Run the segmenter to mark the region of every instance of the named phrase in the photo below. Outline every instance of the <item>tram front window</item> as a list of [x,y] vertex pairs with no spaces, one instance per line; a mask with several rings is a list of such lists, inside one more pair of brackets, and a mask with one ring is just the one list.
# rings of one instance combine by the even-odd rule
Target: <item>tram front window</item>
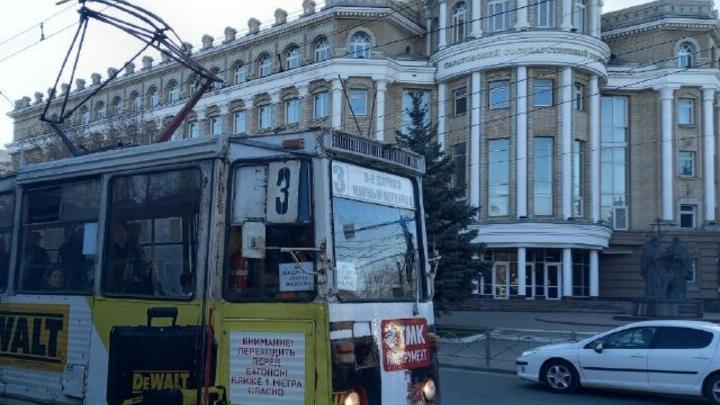
[[189,169],[165,172],[118,177],[111,182],[111,198],[103,273],[103,291],[111,295],[142,296],[169,298],[184,298],[192,295],[195,284],[198,216],[201,196],[201,176],[198,170]]
[[415,300],[418,292],[419,257],[414,186],[409,178],[337,161],[332,161],[332,182],[336,283],[339,299],[364,301]]
[[31,189],[25,193],[22,227],[22,247],[20,261],[21,270],[20,291],[25,292],[58,293],[66,294],[91,292],[93,286],[95,257],[97,250],[97,224],[99,205],[99,181],[85,181],[60,186]]

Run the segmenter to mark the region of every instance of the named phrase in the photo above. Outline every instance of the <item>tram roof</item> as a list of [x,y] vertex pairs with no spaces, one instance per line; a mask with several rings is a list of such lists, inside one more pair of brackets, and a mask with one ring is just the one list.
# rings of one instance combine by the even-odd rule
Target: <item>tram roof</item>
[[320,130],[257,136],[230,136],[224,135],[137,146],[131,146],[69,158],[27,165],[19,168],[16,174],[17,184],[33,183],[73,177],[89,176],[110,172],[116,172],[146,167],[154,167],[223,157],[227,156],[233,159],[257,157],[286,156],[290,157],[294,155],[315,156],[326,154],[378,168],[393,171],[399,171],[409,175],[423,175],[425,170],[425,163],[423,157],[412,152],[366,138],[335,131]]

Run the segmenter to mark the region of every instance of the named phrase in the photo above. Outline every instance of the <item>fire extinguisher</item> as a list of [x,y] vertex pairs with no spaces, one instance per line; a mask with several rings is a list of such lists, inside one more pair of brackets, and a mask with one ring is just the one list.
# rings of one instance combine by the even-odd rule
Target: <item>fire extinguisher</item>
[[231,267],[230,284],[231,288],[238,290],[246,289],[247,285],[248,271],[247,265],[247,261],[239,252],[232,255],[231,260]]

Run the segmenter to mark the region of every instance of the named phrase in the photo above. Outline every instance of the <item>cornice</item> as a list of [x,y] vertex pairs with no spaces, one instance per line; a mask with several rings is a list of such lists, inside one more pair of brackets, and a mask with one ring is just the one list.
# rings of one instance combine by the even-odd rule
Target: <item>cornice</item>
[[658,20],[636,25],[614,29],[601,33],[602,40],[606,40],[623,36],[645,32],[672,29],[697,30],[705,30],[718,29],[720,23],[716,20],[695,18],[687,18],[669,17]]

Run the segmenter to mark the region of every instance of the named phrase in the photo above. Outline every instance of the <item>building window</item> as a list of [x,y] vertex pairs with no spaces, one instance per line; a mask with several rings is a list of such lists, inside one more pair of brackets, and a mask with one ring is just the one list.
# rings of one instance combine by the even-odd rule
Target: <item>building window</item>
[[300,67],[300,51],[297,46],[293,46],[288,50],[286,58],[286,64],[287,70],[291,70]]
[[269,55],[265,55],[259,60],[258,64],[259,70],[259,76],[262,77],[266,77],[272,74],[273,70],[273,65],[272,60]]
[[697,288],[698,279],[697,275],[698,267],[698,259],[696,258],[692,258],[691,261],[691,268],[690,277],[687,281],[688,285],[692,285],[693,287]]
[[357,116],[366,116],[368,113],[368,108],[367,104],[368,96],[368,91],[364,89],[350,89],[350,106],[353,113]]
[[573,103],[575,111],[584,111],[584,100],[585,86],[579,83],[574,83],[574,94]]
[[454,90],[453,94],[454,102],[454,115],[459,115],[467,113],[467,93],[466,86],[458,89]]
[[489,1],[489,12],[488,16],[489,20],[489,32],[495,32],[504,31],[509,29],[511,20],[510,1],[504,0],[496,1]]
[[590,280],[590,266],[589,251],[582,249],[573,249],[572,253],[573,277],[573,297],[588,297],[590,294],[589,288]]
[[695,161],[696,153],[693,151],[678,151],[678,172],[681,177],[695,177],[695,168],[696,166]]
[[370,46],[371,40],[369,35],[364,32],[360,31],[353,34],[348,45],[348,53],[351,58],[362,59],[368,59],[370,56]]
[[90,112],[87,107],[83,106],[80,110],[80,122],[78,122],[82,125],[86,125],[90,124],[91,116]]
[[293,98],[285,101],[285,114],[286,124],[290,125],[291,124],[297,124],[300,120],[300,100],[297,98]]
[[105,108],[103,102],[98,102],[95,107],[94,116],[95,114],[95,120],[100,120],[105,118]]
[[235,68],[234,73],[234,83],[235,85],[243,83],[246,81],[246,68],[244,65],[240,64]]
[[258,129],[265,130],[271,128],[272,124],[272,105],[263,105],[258,107]]
[[601,103],[601,202],[602,218],[617,230],[627,229],[628,225],[627,155],[628,133],[628,122],[627,118],[628,104],[628,98],[621,96],[603,96]]
[[489,91],[489,109],[505,108],[509,108],[509,85],[508,81],[505,80],[501,81],[496,81],[490,82]]
[[244,110],[234,112],[234,134],[241,134],[246,132],[246,111]]
[[[223,82],[221,81],[213,81],[211,85],[211,91],[220,90],[223,86]],[[211,73],[219,77],[221,73],[219,68],[216,67],[211,69]]]
[[680,228],[693,229],[697,227],[696,219],[697,209],[697,205],[693,204],[680,204]]
[[572,216],[578,218],[583,217],[584,195],[584,158],[585,142],[580,140],[575,140],[573,144],[572,157],[572,195],[573,199],[572,206]]
[[677,64],[679,68],[689,68],[693,67],[694,63],[696,50],[694,45],[689,42],[683,42],[678,46],[677,55]]
[[453,13],[453,26],[454,42],[460,42],[466,39],[466,35],[467,27],[466,29],[467,17],[467,7],[465,2],[459,2],[454,6]]
[[199,126],[197,122],[198,121],[191,121],[189,122],[188,123],[188,134],[190,138],[195,138],[199,137]]
[[327,91],[323,91],[314,94],[314,118],[319,119],[326,118],[329,114],[329,94]]
[[210,131],[211,135],[220,135],[222,131],[222,121],[221,117],[217,116],[212,116],[214,117],[210,117]]
[[168,87],[168,102],[172,103],[178,101],[180,98],[180,94],[179,87],[175,82],[171,82]]
[[461,191],[463,196],[466,186],[466,146],[465,142],[460,144],[456,144],[452,146],[452,157],[454,165],[453,186],[456,189]]
[[536,26],[546,28],[551,28],[555,26],[555,4],[554,0],[546,0],[537,2],[535,6],[535,22]]
[[553,81],[548,79],[534,79],[534,91],[533,96],[534,106],[553,106]]
[[422,125],[426,127],[430,125],[431,119],[430,103],[431,97],[431,91],[416,89],[403,90],[403,96],[402,105],[403,109],[402,122],[402,132],[407,135],[412,129],[416,127],[417,123],[414,118],[418,119],[421,117],[413,117],[413,113],[415,109],[414,103],[417,99],[419,111],[423,113],[421,126]]
[[574,27],[577,33],[585,34],[586,9],[585,0],[575,0],[574,15]]
[[534,152],[533,156],[534,164],[534,177],[533,181],[534,187],[533,193],[534,197],[534,211],[535,215],[553,215],[553,169],[554,139],[550,137],[534,137]]
[[119,114],[121,112],[122,100],[119,96],[116,96],[112,101],[110,105],[109,115],[112,116]]
[[678,98],[678,113],[677,118],[678,124],[685,125],[689,125],[694,124],[694,98]]
[[329,46],[328,42],[326,38],[322,38],[317,40],[315,44],[314,51],[314,62],[321,62],[329,59]]
[[151,107],[155,107],[159,105],[160,99],[157,89],[154,86],[149,89],[147,94],[148,98],[148,105]]
[[507,216],[509,213],[509,188],[510,172],[509,149],[509,141],[506,137],[502,139],[494,139],[489,141],[488,152],[488,216]]

